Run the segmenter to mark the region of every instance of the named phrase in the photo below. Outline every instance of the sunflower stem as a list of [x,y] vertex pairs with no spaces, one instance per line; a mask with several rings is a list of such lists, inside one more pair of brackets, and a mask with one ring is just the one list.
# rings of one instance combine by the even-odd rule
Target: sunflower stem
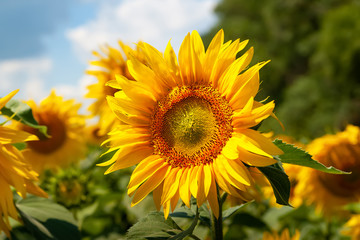
[[[198,222],[199,218],[199,211],[197,206],[196,208],[196,214],[194,219],[190,227],[187,229],[178,234],[173,237],[172,237],[168,239],[175,240],[179,240],[183,239],[188,236],[196,240],[201,240],[198,237],[193,234],[193,232]],[[177,228],[181,229],[180,227]]]
[[219,207],[219,214],[217,219],[213,212],[212,215],[212,232],[212,239],[215,240],[222,240],[223,238],[223,230],[222,211],[222,206],[227,197],[227,193],[225,193],[220,197],[219,189],[217,185],[217,196]]

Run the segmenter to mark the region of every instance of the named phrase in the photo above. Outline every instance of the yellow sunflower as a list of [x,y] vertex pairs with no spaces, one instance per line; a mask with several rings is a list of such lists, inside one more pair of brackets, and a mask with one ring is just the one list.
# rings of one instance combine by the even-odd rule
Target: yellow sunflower
[[[9,221],[9,217],[18,220],[18,215],[13,200],[13,195],[11,187],[15,188],[17,192],[21,197],[25,198],[27,193],[29,193],[44,197],[48,197],[46,193],[33,183],[34,181],[38,180],[38,174],[32,170],[29,164],[25,160],[20,151],[11,144],[29,141],[33,141],[39,139],[35,136],[25,132],[16,130],[0,125],[0,232],[4,231],[7,236],[10,236],[11,227]],[[0,111],[5,105],[5,104],[19,91],[14,91],[5,97],[0,99]]]
[[342,234],[346,236],[350,236],[352,240],[359,240],[360,238],[360,214],[355,214],[357,215],[353,215],[348,222],[344,225],[344,229],[341,232]]
[[33,101],[28,101],[27,103],[32,109],[34,117],[40,125],[46,125],[49,137],[45,136],[37,130],[22,124],[16,124],[16,127],[21,130],[37,135],[40,140],[28,143],[28,148],[22,152],[24,157],[29,160],[35,170],[40,173],[45,169],[55,169],[61,167],[65,167],[72,163],[77,161],[85,156],[86,146],[84,135],[85,116],[77,114],[81,104],[76,104],[74,100],[64,100],[61,96],[57,96],[53,90],[50,95],[46,98],[38,105]]
[[129,79],[133,79],[130,74],[127,67],[126,60],[130,55],[134,55],[139,58],[141,55],[139,49],[134,50],[120,41],[119,42],[121,50],[108,46],[101,49],[105,56],[95,51],[92,53],[99,59],[90,63],[91,65],[100,68],[96,70],[88,70],[87,74],[95,76],[98,82],[88,86],[88,92],[86,96],[88,98],[93,98],[97,100],[90,106],[89,109],[93,116],[99,116],[99,132],[98,134],[103,136],[107,134],[118,121],[110,109],[106,100],[106,96],[114,96],[114,93],[119,90],[106,86],[107,82],[114,79],[116,74],[123,75]]
[[360,131],[359,127],[348,125],[345,131],[332,135],[327,135],[317,139],[308,145],[307,149],[314,159],[328,166],[333,166],[341,170],[352,172],[350,175],[338,175],[328,174],[308,168],[303,168],[299,173],[299,181],[295,189],[295,194],[296,198],[301,199],[310,204],[314,204],[319,212],[323,212],[325,215],[329,216],[335,213],[341,213],[344,205],[352,202],[356,202],[360,200]]
[[128,195],[133,196],[132,206],[136,205],[152,191],[157,210],[163,205],[165,218],[169,215],[170,207],[174,210],[180,198],[189,207],[191,196],[195,197],[199,206],[207,200],[216,217],[219,213],[217,186],[224,191],[236,197],[243,198],[242,193],[246,193],[246,186],[250,186],[253,182],[247,166],[266,166],[278,162],[271,156],[282,154],[281,150],[259,132],[251,129],[273,113],[274,101],[264,104],[254,100],[259,88],[259,71],[267,62],[259,63],[252,67],[247,68],[253,55],[253,48],[249,49],[244,55],[237,59],[236,54],[245,47],[248,41],[224,42],[224,34],[221,29],[213,39],[206,51],[199,34],[195,31],[186,36],[180,48],[178,61],[170,43],[163,54],[145,42],[138,45],[144,52],[146,65],[132,56],[128,62],[128,68],[135,81],[130,81],[125,77],[119,76],[116,81],[109,82],[109,85],[123,91],[116,92],[114,97],[107,96],[110,107],[123,124],[118,125],[110,134],[110,138],[106,141],[110,143],[109,152],[117,151],[110,160],[98,165],[105,166],[111,165],[105,174],[138,164],[132,174],[128,187]]
[[300,232],[298,231],[296,231],[294,235],[291,237],[288,229],[286,229],[282,231],[281,235],[279,235],[276,233],[271,233],[265,232],[263,235],[263,240],[299,240],[300,238]]

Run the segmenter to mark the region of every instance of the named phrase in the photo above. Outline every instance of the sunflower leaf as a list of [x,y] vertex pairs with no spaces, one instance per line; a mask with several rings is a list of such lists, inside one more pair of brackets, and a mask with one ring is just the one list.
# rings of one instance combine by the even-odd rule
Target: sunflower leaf
[[264,167],[257,167],[265,176],[269,181],[273,189],[274,195],[275,193],[276,201],[277,203],[283,205],[291,206],[288,201],[289,201],[290,193],[290,182],[288,177],[284,171],[278,164],[275,164],[270,166]]
[[32,109],[25,103],[21,102],[22,101],[12,99],[1,109],[1,113],[4,115],[9,117],[17,121],[19,121],[26,125],[39,130],[39,132],[40,132],[46,136],[49,137],[47,133],[47,127],[45,126],[39,125],[37,121],[34,118],[32,113]]
[[22,218],[24,222],[25,226],[30,232],[34,233],[37,239],[81,239],[80,233],[78,229],[77,224],[72,214],[65,208],[55,203],[48,199],[41,198],[33,196],[30,196],[25,199],[22,199],[16,203],[16,207]]
[[150,212],[148,215],[141,219],[128,230],[127,235],[127,239],[141,240],[144,239],[167,239],[174,236],[179,230],[176,223],[172,219],[170,216],[165,220],[163,212]]
[[350,172],[345,172],[335,168],[331,166],[329,167],[324,166],[324,165],[317,161],[313,160],[311,155],[305,151],[301,149],[294,146],[295,145],[285,143],[280,140],[276,139],[274,142],[275,145],[281,149],[281,150],[285,153],[276,157],[279,160],[283,163],[291,164],[308,167],[324,172],[328,173],[337,174],[350,174]]
[[238,211],[239,209],[244,207],[251,203],[252,201],[239,205],[235,206],[236,207],[231,207],[226,210],[225,209],[222,213],[222,217],[224,221],[226,219],[228,218]]

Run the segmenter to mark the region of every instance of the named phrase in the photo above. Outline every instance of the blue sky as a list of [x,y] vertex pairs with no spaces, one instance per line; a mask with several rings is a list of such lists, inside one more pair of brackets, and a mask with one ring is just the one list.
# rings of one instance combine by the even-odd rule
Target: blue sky
[[65,0],[59,1],[37,0],[0,0],[0,97],[15,89],[21,89],[16,98],[25,99],[33,98],[38,101],[47,96],[53,87],[59,94],[82,101],[82,97],[86,92],[86,86],[96,80],[90,76],[85,75],[84,71],[89,68],[88,62],[94,59],[90,52],[105,44],[117,47],[117,39],[129,44],[142,40],[151,44],[163,51],[169,39],[176,50],[187,32],[197,29],[200,33],[207,31],[216,21],[213,10],[218,0],[104,0],[100,1],[90,0]]
[[75,98],[79,101],[85,101],[81,98],[86,92],[86,86],[97,80],[83,73],[89,68],[88,61],[95,59],[90,52],[105,44],[117,47],[117,40],[121,40],[128,44],[132,44],[140,40],[148,42],[163,51],[169,39],[176,50],[188,31],[197,30],[201,33],[206,31],[215,23],[216,19],[213,10],[218,0],[105,0],[101,1],[89,0],[65,0],[59,1],[37,0],[0,0],[0,97],[15,89],[21,89],[16,98],[21,99],[33,99],[39,101],[50,93],[51,89],[56,89],[57,93],[67,98]]

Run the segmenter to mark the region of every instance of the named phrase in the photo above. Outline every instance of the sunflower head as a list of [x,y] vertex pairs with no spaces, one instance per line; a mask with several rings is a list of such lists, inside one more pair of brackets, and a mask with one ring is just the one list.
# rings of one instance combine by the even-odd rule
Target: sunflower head
[[129,79],[133,79],[128,69],[126,62],[131,55],[141,58],[141,52],[139,48],[133,49],[127,45],[120,41],[119,42],[120,50],[109,46],[101,47],[102,54],[94,50],[93,55],[98,59],[89,63],[98,69],[94,70],[88,70],[86,74],[92,75],[96,77],[97,82],[88,86],[88,92],[86,95],[87,98],[92,98],[96,99],[94,103],[90,105],[89,110],[93,116],[99,116],[99,134],[104,135],[111,130],[113,126],[117,121],[116,117],[112,113],[106,101],[106,96],[113,96],[119,90],[107,86],[108,81],[115,79],[115,75],[123,75]]
[[[33,182],[38,180],[38,174],[34,171],[32,169],[30,165],[24,158],[21,152],[11,144],[37,140],[37,137],[31,134],[21,131],[2,126],[0,126],[0,202],[0,231],[4,231],[9,238],[11,229],[9,221],[9,217],[18,220],[18,215],[13,200],[12,188],[15,188],[19,195],[24,198],[29,193],[44,197],[48,195]],[[0,99],[0,110],[17,92],[16,90],[5,97]]]
[[342,206],[348,203],[357,202],[360,198],[360,130],[357,126],[348,125],[345,131],[332,135],[327,135],[317,139],[310,143],[307,149],[314,159],[325,165],[330,165],[344,171],[353,172],[348,175],[339,175],[327,174],[306,168],[301,170],[299,176],[300,181],[295,189],[295,195],[302,199],[307,199],[307,203],[315,204],[317,210],[323,212],[328,216],[334,213],[342,212]]
[[174,210],[180,198],[189,207],[191,195],[196,199],[199,206],[208,201],[215,215],[219,212],[217,187],[233,196],[246,200],[247,188],[254,183],[248,169],[257,166],[267,166],[277,162],[272,156],[283,153],[269,139],[251,128],[273,114],[274,102],[264,103],[254,100],[259,88],[259,71],[267,62],[258,63],[252,67],[248,67],[253,55],[253,47],[236,60],[237,53],[246,47],[247,41],[224,42],[224,34],[222,30],[214,37],[206,51],[200,37],[196,30],[186,36],[179,50],[178,59],[170,43],[163,54],[147,43],[141,43],[137,46],[142,50],[146,64],[140,59],[132,56],[126,64],[133,79],[129,79],[124,76],[118,76],[116,80],[109,82],[109,86],[122,90],[107,98],[110,107],[120,121],[119,125],[110,134],[110,138],[104,143],[110,143],[109,152],[117,151],[110,160],[99,165],[104,166],[111,165],[106,173],[138,164],[132,174],[128,187],[128,195],[133,196],[132,205],[137,204],[152,191],[154,200],[158,210],[162,205],[167,218],[170,208]]
[[30,133],[36,135],[39,139],[39,141],[29,142],[28,147],[23,153],[26,158],[30,161],[34,169],[39,172],[39,173],[48,168],[53,169],[66,166],[80,159],[85,155],[86,147],[84,136],[85,117],[77,113],[81,105],[74,102],[74,100],[64,100],[61,96],[57,96],[54,91],[38,105],[33,101],[28,101],[27,103],[32,109],[33,114],[38,123],[47,127],[47,132],[48,136],[45,135],[38,130],[16,122],[16,128]]

